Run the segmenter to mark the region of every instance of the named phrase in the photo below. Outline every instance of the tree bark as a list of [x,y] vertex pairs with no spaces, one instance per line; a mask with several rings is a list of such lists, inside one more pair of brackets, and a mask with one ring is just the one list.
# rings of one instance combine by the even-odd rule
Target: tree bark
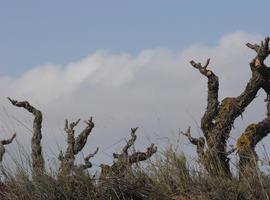
[[239,176],[240,178],[246,175],[250,175],[256,173],[257,171],[257,155],[255,149],[256,145],[265,137],[269,134],[270,130],[270,103],[268,100],[267,105],[267,115],[265,119],[260,122],[251,124],[247,127],[243,134],[238,138],[237,143],[237,148],[239,156]]
[[103,177],[108,177],[108,174],[117,177],[121,177],[126,175],[127,171],[134,163],[138,163],[138,162],[147,160],[148,159],[157,151],[157,147],[153,144],[152,144],[147,148],[146,152],[135,152],[130,155],[129,155],[128,151],[130,147],[134,144],[137,138],[136,134],[135,134],[138,128],[139,127],[135,128],[132,128],[131,131],[131,138],[130,138],[120,154],[116,153],[113,154],[113,158],[117,160],[110,166],[106,165],[101,165],[101,179],[105,178]]
[[[210,62],[209,58],[204,66],[193,61],[190,62],[192,66],[200,71],[200,73],[207,77],[208,81],[208,87],[207,108],[201,120],[201,128],[207,143],[208,148],[205,150],[200,149],[199,159],[202,163],[207,171],[213,176],[223,174],[231,177],[227,147],[227,142],[235,119],[243,113],[245,109],[254,99],[259,89],[263,88],[268,95],[270,91],[270,85],[269,81],[270,77],[269,68],[264,65],[264,61],[270,53],[269,48],[269,38],[266,38],[264,42],[262,42],[260,46],[255,44],[256,45],[247,44],[248,47],[256,51],[257,55],[250,64],[252,75],[243,92],[238,97],[228,97],[222,100],[220,105],[218,101],[218,95],[219,85],[218,78],[212,71],[207,68]],[[189,140],[194,144],[191,140],[196,141],[190,137]],[[198,142],[196,145],[198,151]]]
[[29,102],[25,101],[21,101],[21,102],[8,98],[13,105],[19,107],[26,109],[26,110],[34,115],[33,126],[33,133],[31,143],[32,154],[31,152],[32,164],[33,176],[36,177],[45,172],[44,161],[44,159],[42,153],[41,138],[42,140],[42,130],[41,132],[42,126],[42,114],[39,110],[32,106]]
[[87,141],[88,137],[92,130],[94,126],[94,124],[91,117],[89,120],[85,121],[87,125],[84,130],[80,133],[78,137],[75,139],[75,135],[74,137],[75,132],[74,128],[77,126],[80,121],[80,119],[79,118],[76,122],[68,123],[68,120],[65,121],[65,127],[64,129],[67,134],[67,141],[68,145],[64,155],[62,151],[60,153],[58,158],[61,162],[59,172],[60,170],[60,175],[64,176],[69,174],[73,170],[82,170],[93,167],[92,166],[92,164],[89,160],[98,152],[98,148],[93,154],[90,154],[84,158],[85,164],[79,165],[80,166],[75,166],[74,161],[75,163],[75,157],[84,147]]

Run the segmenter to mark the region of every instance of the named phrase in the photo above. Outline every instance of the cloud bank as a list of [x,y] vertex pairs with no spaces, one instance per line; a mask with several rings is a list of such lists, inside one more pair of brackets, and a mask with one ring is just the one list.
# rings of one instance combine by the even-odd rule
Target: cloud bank
[[[11,106],[6,99],[7,96],[20,100],[28,100],[43,112],[44,117],[43,134],[43,144],[46,155],[57,154],[58,144],[61,148],[65,148],[65,134],[63,130],[64,119],[75,120],[79,118],[85,119],[93,115],[96,126],[89,140],[84,152],[92,151],[99,145],[101,149],[101,158],[107,158],[112,151],[119,151],[125,137],[129,137],[129,131],[131,127],[139,126],[138,137],[138,146],[141,150],[151,142],[163,145],[169,139],[174,141],[180,128],[184,129],[191,124],[193,135],[201,134],[198,124],[206,106],[207,80],[189,64],[190,59],[204,63],[207,58],[211,58],[210,68],[220,77],[220,100],[226,96],[236,96],[242,91],[251,74],[248,64],[255,54],[244,46],[246,42],[258,42],[263,38],[258,34],[253,34],[242,32],[236,32],[222,36],[215,46],[199,44],[192,45],[176,53],[166,48],[143,50],[136,56],[125,53],[115,54],[104,51],[98,51],[78,61],[64,65],[49,64],[38,66],[22,74],[18,77],[0,77],[0,89],[1,93],[0,102],[2,109],[0,116],[2,138],[10,135],[12,130],[18,133],[18,141],[22,140],[25,147],[30,149],[30,142],[31,134],[27,128],[31,128],[32,116],[25,111]],[[232,138],[236,138],[250,122],[264,119],[265,107],[263,101],[264,95],[262,91],[259,98],[246,110],[243,119],[237,119],[233,133]],[[194,151],[193,148],[183,137],[181,141],[182,149],[186,152]],[[230,143],[236,142],[232,139]]]

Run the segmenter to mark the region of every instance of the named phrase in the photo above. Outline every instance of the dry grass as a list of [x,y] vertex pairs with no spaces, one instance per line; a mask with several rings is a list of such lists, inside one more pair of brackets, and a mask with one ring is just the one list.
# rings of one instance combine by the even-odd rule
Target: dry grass
[[27,170],[19,166],[17,168],[16,173],[5,171],[5,177],[0,187],[1,199],[6,200],[36,200],[43,199],[49,200],[66,199],[70,200],[97,199],[105,200],[109,199],[136,200],[144,199],[163,200],[206,200],[210,199],[217,200],[224,200],[233,199],[244,200],[267,199],[270,194],[270,181],[269,177],[259,172],[256,177],[247,177],[240,181],[235,177],[230,179],[223,176],[219,176],[214,178],[209,176],[201,169],[197,167],[188,165],[188,162],[183,154],[175,151],[171,146],[169,148],[157,154],[151,159],[142,164],[133,166],[125,177],[110,177],[100,184],[97,179],[87,172],[79,172],[69,176],[59,177],[57,171],[41,175],[37,180],[33,181]]

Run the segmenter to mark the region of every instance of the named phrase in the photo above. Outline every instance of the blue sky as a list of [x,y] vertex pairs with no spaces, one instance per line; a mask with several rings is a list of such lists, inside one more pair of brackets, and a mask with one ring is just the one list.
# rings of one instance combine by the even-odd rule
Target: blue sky
[[263,35],[267,35],[269,29],[268,24],[270,1],[234,1],[189,1],[173,0],[169,1],[153,0],[138,0],[134,1],[128,0],[102,0],[90,1],[48,0],[44,1],[30,0],[0,0],[0,75],[18,75],[27,70],[42,64],[51,63],[63,64],[80,59],[99,49],[105,49],[115,53],[122,52],[127,52],[131,54],[136,54],[142,50],[162,47],[166,47],[175,50],[180,50],[191,44],[198,43],[214,45],[222,35],[239,30],[250,32],[257,32]]

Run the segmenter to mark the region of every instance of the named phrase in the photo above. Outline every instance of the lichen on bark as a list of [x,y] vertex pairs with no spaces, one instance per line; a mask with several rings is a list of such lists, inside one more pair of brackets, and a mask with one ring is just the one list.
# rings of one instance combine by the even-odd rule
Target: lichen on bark
[[[190,62],[192,66],[200,71],[208,80],[208,87],[207,108],[201,120],[201,127],[205,140],[206,138],[207,150],[204,146],[202,151],[200,149],[199,159],[209,173],[214,176],[217,175],[224,174],[230,177],[231,176],[227,146],[227,141],[230,136],[231,129],[236,118],[243,114],[246,108],[254,99],[257,93],[260,89],[264,89],[267,95],[267,99],[270,92],[270,69],[264,65],[264,61],[270,53],[269,46],[269,38],[266,38],[260,45],[247,43],[246,45],[257,53],[256,57],[251,61],[250,66],[252,74],[242,93],[236,97],[225,97],[220,104],[218,100],[219,84],[218,78],[213,71],[209,70],[208,67],[210,60],[209,58],[204,66],[193,61]],[[239,142],[240,148],[248,143],[242,141],[248,141],[251,136],[247,134],[240,139]],[[188,138],[194,145],[194,139]],[[248,130],[252,129],[251,125]],[[198,153],[198,146],[196,143],[197,149]]]
[[239,156],[239,170],[240,176],[256,173],[258,171],[257,166],[257,155],[255,149],[256,145],[265,137],[269,134],[270,130],[270,103],[268,100],[267,105],[267,111],[266,118],[258,123],[254,123],[250,124],[238,139],[236,144]]

